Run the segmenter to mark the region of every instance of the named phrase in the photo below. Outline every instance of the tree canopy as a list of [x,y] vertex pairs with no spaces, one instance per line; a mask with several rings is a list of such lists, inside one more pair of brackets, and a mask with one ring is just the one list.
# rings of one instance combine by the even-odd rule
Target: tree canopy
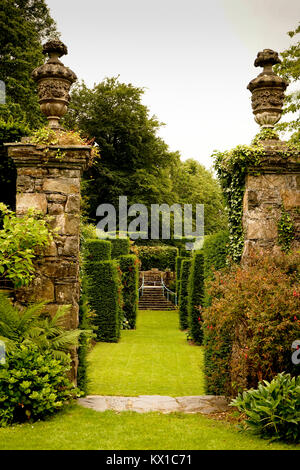
[[[294,30],[287,33],[291,38],[298,37],[298,40],[281,53],[282,62],[274,67],[274,70],[281,76],[286,79],[291,83],[296,83],[300,78],[300,42],[299,38],[300,30],[300,22],[298,27]],[[285,104],[283,112],[284,115],[289,115],[293,118],[288,121],[284,121],[277,124],[276,129],[283,131],[296,131],[296,135],[299,141],[300,110],[300,93],[299,82],[298,85],[292,92],[286,94],[285,100]]]
[[84,196],[89,221],[95,222],[98,204],[109,203],[118,208],[119,196],[128,196],[128,204],[141,203],[148,207],[152,204],[197,203],[205,203],[207,233],[224,228],[226,222],[220,189],[212,174],[196,161],[181,162],[179,152],[171,152],[165,142],[157,134],[162,125],[155,116],[150,116],[148,108],[141,102],[144,89],[120,82],[117,77],[109,78],[89,89],[83,82],[73,88],[69,112],[65,118],[65,126],[81,130],[86,137],[95,139],[100,148],[101,157],[84,176]]
[[52,36],[57,34],[55,22],[51,17],[45,0],[2,0],[0,4],[0,80],[5,83],[6,93],[6,104],[0,104],[0,201],[4,202],[13,207],[15,194],[15,171],[13,162],[8,160],[2,143],[6,142],[18,141],[22,136],[29,134],[30,130],[42,126],[45,120],[40,111],[36,89],[36,85],[31,78],[32,70],[43,63],[42,42]]

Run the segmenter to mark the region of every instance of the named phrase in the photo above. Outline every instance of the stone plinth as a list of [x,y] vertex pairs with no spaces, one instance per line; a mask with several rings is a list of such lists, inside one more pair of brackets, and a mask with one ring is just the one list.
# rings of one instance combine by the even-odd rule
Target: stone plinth
[[283,157],[281,152],[287,148],[283,142],[274,140],[275,141],[263,141],[262,144],[264,146],[266,153],[259,168],[250,168],[246,180],[246,185],[243,204],[243,225],[245,242],[243,256],[243,261],[247,256],[251,247],[253,247],[275,252],[279,250],[278,241],[278,223],[282,214],[282,208],[291,215],[294,224],[295,236],[291,246],[297,248],[300,244],[300,155],[295,152],[291,155],[287,157]]
[[[58,308],[63,305],[72,305],[64,326],[68,328],[74,328],[78,327],[79,277],[80,193],[80,184],[82,171],[86,167],[90,154],[90,147],[86,146],[51,147],[46,148],[24,143],[6,144],[8,148],[8,154],[15,162],[17,169],[17,186],[16,213],[21,216],[30,208],[34,208],[52,217],[52,227],[57,229],[57,235],[51,244],[36,263],[36,277],[30,286],[17,290],[17,301],[21,303],[44,300],[49,302],[45,308],[51,315],[55,314]],[[76,377],[76,360],[74,356],[73,371]]]

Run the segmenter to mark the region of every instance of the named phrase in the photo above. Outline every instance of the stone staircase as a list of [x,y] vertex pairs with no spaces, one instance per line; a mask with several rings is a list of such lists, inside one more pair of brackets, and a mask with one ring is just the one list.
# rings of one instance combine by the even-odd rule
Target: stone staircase
[[175,310],[176,308],[174,304],[163,295],[163,289],[161,285],[161,277],[155,273],[144,273],[144,279],[143,290],[140,288],[139,307],[140,310]]
[[144,292],[142,296],[140,296],[139,303],[139,310],[175,310],[175,305],[164,296],[161,288],[153,287],[154,288],[149,287],[144,289]]

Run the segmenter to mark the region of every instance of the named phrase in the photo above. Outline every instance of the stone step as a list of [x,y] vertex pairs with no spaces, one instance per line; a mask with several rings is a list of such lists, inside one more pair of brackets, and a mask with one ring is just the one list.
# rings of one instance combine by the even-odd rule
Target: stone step
[[89,395],[84,398],[78,398],[79,405],[101,412],[111,410],[118,412],[134,411],[140,413],[158,412],[167,414],[168,413],[177,412],[192,414],[198,413],[206,415],[217,413],[224,413],[230,411],[229,400],[223,396],[217,396],[209,395],[174,397],[154,395],[140,395],[136,397],[105,396],[93,395]]

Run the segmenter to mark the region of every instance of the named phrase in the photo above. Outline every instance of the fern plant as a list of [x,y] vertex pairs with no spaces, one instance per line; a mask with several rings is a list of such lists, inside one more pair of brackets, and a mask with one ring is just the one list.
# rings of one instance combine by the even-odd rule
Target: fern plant
[[0,293],[0,340],[4,341],[8,353],[14,351],[19,344],[24,344],[25,346],[36,345],[40,351],[52,351],[55,358],[64,361],[69,361],[69,354],[70,348],[78,346],[78,340],[80,335],[92,336],[92,332],[89,330],[76,329],[68,330],[63,326],[64,319],[69,310],[69,306],[63,306],[59,308],[52,319],[44,310],[46,302],[42,302],[30,305],[26,308],[21,308],[13,305],[6,294]]

